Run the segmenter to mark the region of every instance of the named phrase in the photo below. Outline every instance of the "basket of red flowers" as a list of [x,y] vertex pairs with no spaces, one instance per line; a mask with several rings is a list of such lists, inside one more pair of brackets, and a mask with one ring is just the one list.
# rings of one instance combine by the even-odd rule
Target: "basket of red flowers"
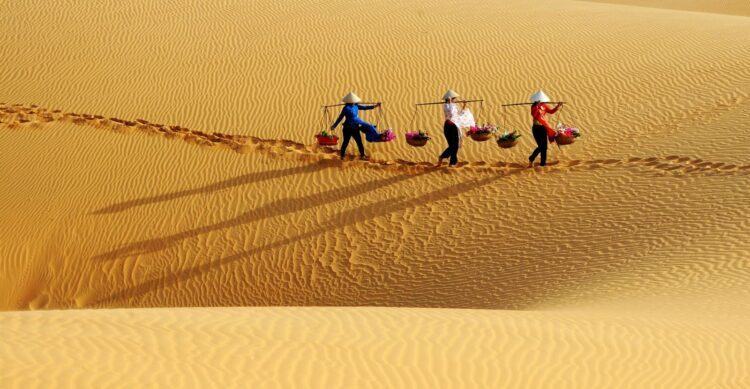
[[324,146],[333,146],[337,145],[339,137],[334,134],[328,131],[324,130],[315,136],[319,145]]
[[576,138],[581,137],[579,128],[572,127],[562,124],[558,124],[555,138],[555,142],[559,145],[569,145],[575,142]]

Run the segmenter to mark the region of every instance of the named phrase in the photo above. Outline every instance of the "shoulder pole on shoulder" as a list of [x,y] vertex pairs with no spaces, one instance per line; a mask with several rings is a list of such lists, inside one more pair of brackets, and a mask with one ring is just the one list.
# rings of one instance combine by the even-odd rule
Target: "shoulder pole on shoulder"
[[[513,103],[509,104],[505,104],[501,105],[502,107],[519,106],[529,105],[533,105],[535,103]],[[561,101],[557,102],[547,102],[544,104],[559,104],[568,103]]]
[[[339,104],[325,105],[321,107],[323,108],[328,108],[333,107],[346,105],[348,103],[337,103]],[[360,103],[355,103],[358,104],[367,105],[371,105],[382,104],[382,102],[358,102]]]
[[[435,102],[419,103],[415,104],[416,106],[433,105],[443,104],[446,102],[442,101],[439,101],[441,102]],[[482,102],[485,100],[481,99],[476,99],[472,100],[459,100],[454,103],[461,103],[478,102]]]

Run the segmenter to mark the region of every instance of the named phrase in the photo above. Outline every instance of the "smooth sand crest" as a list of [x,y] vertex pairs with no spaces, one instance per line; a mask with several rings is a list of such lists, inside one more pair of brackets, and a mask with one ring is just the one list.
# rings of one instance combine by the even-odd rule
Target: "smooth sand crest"
[[[726,14],[731,15],[750,16],[750,2],[743,0],[662,0],[658,1],[648,0],[587,0],[587,1],[644,7],[661,8],[671,10],[681,10],[693,12]],[[665,17],[669,17],[671,14],[665,13]]]
[[1,379],[15,387],[78,387],[82,383],[94,387],[168,386],[173,387],[417,387],[445,388],[452,387],[554,388],[607,387],[635,388],[650,387],[700,388],[711,387],[746,387],[750,382],[750,338],[740,323],[710,323],[669,319],[616,317],[587,312],[563,313],[377,308],[194,308],[174,309],[83,310],[3,313],[0,325],[5,335],[0,340]]
[[[220,386],[316,384],[320,386],[495,386],[610,387],[614,386],[743,387],[747,382],[750,293],[750,144],[744,140],[750,116],[750,40],[750,18],[736,16],[735,2],[703,13],[574,1],[524,2],[352,2],[162,2],[142,0],[75,7],[55,1],[2,3],[0,9],[0,188],[0,309],[38,312],[0,312],[0,361],[3,386],[121,386],[214,384]],[[314,146],[312,135],[322,127],[319,105],[335,101],[352,88],[366,99],[384,100],[388,124],[400,132],[396,143],[367,145],[372,161],[336,160],[336,149]],[[458,169],[430,168],[443,145],[439,108],[414,114],[412,103],[436,99],[448,87],[488,101],[477,115],[524,134],[514,150],[466,140]],[[526,169],[526,157],[533,147],[526,110],[502,111],[497,103],[522,100],[538,87],[569,103],[560,117],[582,128],[584,137],[570,147],[552,147],[550,167]],[[435,139],[421,150],[403,143],[403,130],[431,128]],[[285,308],[167,308],[272,305]]]

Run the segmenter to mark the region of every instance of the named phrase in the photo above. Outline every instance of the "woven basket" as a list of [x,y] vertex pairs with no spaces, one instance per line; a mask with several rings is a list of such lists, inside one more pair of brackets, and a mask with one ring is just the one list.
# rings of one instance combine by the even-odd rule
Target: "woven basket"
[[569,145],[575,142],[575,137],[573,136],[569,136],[561,134],[559,134],[555,139],[556,143],[559,145]]
[[489,140],[491,137],[491,133],[481,134],[474,133],[470,135],[470,136],[473,140],[479,142],[483,142]]
[[497,143],[499,147],[504,148],[511,148],[518,144],[518,139],[510,140],[504,140],[498,139]]
[[337,135],[330,136],[316,135],[316,138],[319,145],[324,146],[333,146],[337,145],[339,139]]
[[429,139],[427,138],[417,138],[419,139],[411,138],[406,138],[407,143],[412,146],[415,147],[422,147],[426,145]]

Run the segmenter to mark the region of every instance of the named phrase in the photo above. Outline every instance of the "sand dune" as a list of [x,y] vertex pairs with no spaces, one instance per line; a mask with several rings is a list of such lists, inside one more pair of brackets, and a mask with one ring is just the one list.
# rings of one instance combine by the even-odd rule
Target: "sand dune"
[[[63,1],[3,3],[0,10],[0,208],[0,311],[0,320],[0,376],[4,386],[258,386],[302,384],[321,386],[748,387],[750,281],[750,144],[744,140],[750,114],[749,19],[743,2],[671,2],[656,4],[632,0],[618,4],[573,1],[521,2],[378,1],[215,2],[139,0],[75,6]],[[458,169],[435,169],[431,166],[443,146],[439,108],[414,111],[413,102],[433,100],[449,87],[486,102],[473,108],[481,120],[520,130],[524,136],[513,150],[466,139]],[[371,161],[337,160],[337,148],[315,146],[313,135],[323,127],[321,105],[334,102],[352,88],[368,100],[383,99],[385,110],[366,117],[399,132],[395,143],[366,145]],[[502,110],[499,103],[523,100],[538,87],[569,103],[558,118],[581,127],[584,136],[572,146],[552,147],[550,167],[526,169],[526,157],[533,147],[526,110]],[[425,148],[414,149],[403,143],[404,130],[430,129],[435,137]]]
[[[212,8],[200,2],[155,2],[143,0],[90,7],[85,13],[74,7],[37,6],[32,2],[5,7],[3,23],[9,31],[24,31],[4,37],[3,80],[0,101],[29,103],[120,117],[145,117],[159,123],[177,123],[190,128],[272,138],[284,138],[309,143],[320,128],[321,105],[335,102],[351,88],[365,98],[384,100],[390,126],[401,132],[419,127],[441,135],[439,108],[425,109],[414,118],[414,103],[437,99],[448,86],[468,97],[483,97],[488,101],[478,118],[525,130],[529,127],[525,111],[503,112],[498,103],[525,100],[531,91],[543,87],[554,97],[572,102],[562,117],[586,129],[589,147],[573,151],[580,158],[596,158],[598,149],[616,147],[630,153],[649,142],[620,144],[616,136],[623,130],[643,135],[684,120],[685,114],[724,101],[736,112],[748,98],[749,70],[741,53],[750,51],[750,44],[736,35],[747,28],[747,19],[714,14],[674,13],[666,19],[662,10],[634,7],[621,17],[621,7],[570,1],[529,4],[521,0],[496,3],[469,1],[457,6],[442,5],[442,1],[418,2],[387,1],[368,6],[341,0],[320,4],[312,1],[247,3],[230,1]],[[442,146],[438,141],[419,151],[400,143],[371,148],[377,156],[386,155],[408,160],[432,160]],[[467,159],[522,157],[521,152],[490,149],[470,142],[464,151]],[[48,31],[55,25],[69,26],[52,34]],[[611,8],[616,16],[604,17]]]
[[[194,134],[188,130],[173,132],[171,139],[197,138],[190,142],[223,145],[199,147],[177,143],[147,125],[110,143],[112,128],[98,120],[81,126],[66,122],[71,115],[58,113],[62,118],[34,128],[32,123],[2,132],[3,143],[16,145],[2,154],[8,182],[14,182],[3,208],[4,223],[18,228],[8,234],[8,256],[22,261],[5,263],[3,305],[6,309],[93,307],[232,305],[367,305],[513,309],[629,298],[638,295],[701,293],[711,296],[717,287],[742,290],[748,278],[747,202],[750,165],[740,155],[732,163],[675,155],[586,160],[562,159],[548,169],[527,169],[512,161],[470,162],[455,170],[440,170],[408,161],[339,162],[329,152],[289,141]],[[43,278],[33,283],[17,274]],[[248,150],[238,155],[231,148]]]

